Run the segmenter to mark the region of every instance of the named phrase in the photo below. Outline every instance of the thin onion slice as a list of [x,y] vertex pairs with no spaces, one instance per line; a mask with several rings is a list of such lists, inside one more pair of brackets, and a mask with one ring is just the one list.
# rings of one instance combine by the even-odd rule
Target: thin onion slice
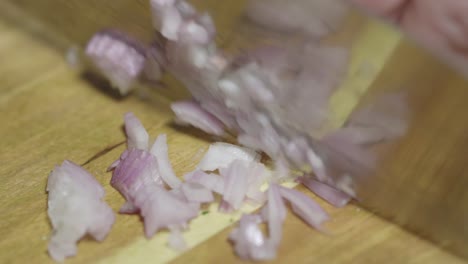
[[[247,192],[248,186],[248,178],[249,174],[250,164],[242,160],[236,160],[231,163],[229,167],[220,169],[220,174],[224,177],[225,181],[223,196],[223,201],[228,204],[230,209],[239,210],[245,198]],[[224,207],[220,207],[221,211],[225,211],[227,209]]]
[[234,250],[238,256],[244,259],[251,259],[260,261],[271,260],[276,257],[276,248],[271,246],[270,242],[264,235],[260,229],[259,224],[263,221],[259,215],[243,215],[240,220],[239,226],[232,231],[229,238],[234,244]]
[[168,239],[168,246],[173,249],[177,251],[183,251],[187,249],[187,245],[185,241],[179,228],[172,228]]
[[349,195],[330,186],[315,180],[309,177],[301,177],[297,180],[314,193],[334,206],[339,208],[347,205],[352,198]]
[[306,223],[318,230],[324,230],[321,226],[324,222],[328,220],[329,218],[328,214],[324,211],[320,205],[306,195],[299,191],[279,186],[279,191],[282,197],[290,202],[293,212],[303,219]]
[[194,207],[187,202],[181,199],[176,195],[166,190],[161,186],[154,184],[147,185],[143,185],[135,195],[134,201],[135,205],[139,207],[141,216],[144,218],[145,230],[145,234],[147,238],[151,237],[159,230],[163,228],[176,227],[183,227],[192,219],[198,216],[198,209]]
[[157,138],[150,151],[157,159],[160,174],[163,179],[172,189],[179,188],[182,183],[178,177],[175,174],[169,159],[167,141],[167,136],[164,134],[160,134]]
[[[261,211],[261,215],[243,215],[241,219],[238,227],[234,229],[229,238],[234,244],[234,249],[237,255],[243,259],[250,259],[260,261],[275,259],[278,247],[280,243],[282,234],[282,228],[286,215],[286,209],[277,185],[272,182],[268,190],[268,204],[264,206]],[[268,227],[269,237],[265,238],[258,225],[263,222],[268,222]]]
[[210,134],[219,136],[223,135],[224,131],[224,125],[214,116],[202,108],[197,102],[190,100],[186,101],[181,101],[171,104],[171,108],[176,115],[177,119],[183,123],[189,124],[202,130]]

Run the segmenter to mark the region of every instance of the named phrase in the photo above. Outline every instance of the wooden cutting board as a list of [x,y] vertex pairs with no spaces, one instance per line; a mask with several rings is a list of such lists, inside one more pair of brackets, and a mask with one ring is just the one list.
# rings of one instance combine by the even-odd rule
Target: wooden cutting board
[[[125,136],[122,130],[122,115],[131,110],[141,119],[153,138],[161,133],[168,133],[170,158],[178,175],[192,170],[213,139],[194,129],[181,129],[173,125],[169,104],[172,99],[186,96],[182,89],[154,91],[150,101],[142,101],[135,96],[123,99],[114,97],[108,91],[97,88],[92,81],[71,70],[63,60],[65,54],[58,52],[48,43],[23,30],[10,20],[1,18],[0,23],[0,101],[0,201],[0,263],[51,263],[46,251],[51,229],[46,212],[47,207],[46,182],[49,171],[66,158],[80,164],[93,173],[106,190],[106,200],[116,212],[124,200],[109,184],[111,175],[104,170],[117,158],[124,149]],[[285,224],[283,240],[276,263],[418,263],[464,263],[457,258],[356,206],[352,204],[342,209],[336,209],[321,203],[333,218],[327,225],[334,235],[324,235],[308,227],[296,217],[289,215]],[[166,262],[183,263],[230,263],[239,262],[226,239],[239,215],[219,215],[214,207],[206,209],[204,214],[194,221],[185,236],[190,248],[187,252],[175,252],[165,247],[167,234],[163,231],[150,240],[144,239],[142,223],[137,216],[118,215],[111,233],[102,244],[88,239],[81,240],[77,256],[66,261],[68,263],[162,263]],[[255,208],[245,208],[247,213]]]

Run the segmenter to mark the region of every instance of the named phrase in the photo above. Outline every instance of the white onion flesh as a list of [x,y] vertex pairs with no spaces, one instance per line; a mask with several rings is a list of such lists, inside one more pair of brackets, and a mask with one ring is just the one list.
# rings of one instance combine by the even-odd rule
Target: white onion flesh
[[96,241],[102,241],[108,234],[115,220],[115,216],[111,208],[102,200],[104,196],[104,190],[88,171],[69,161],[64,161],[61,166],[56,166],[49,176],[47,185],[48,199],[48,215],[53,228],[53,232],[48,245],[48,250],[51,257],[57,261],[62,261],[66,258],[77,254],[77,242],[87,234],[91,235]]
[[250,149],[226,143],[217,142],[211,145],[210,146],[207,152],[198,165],[198,168],[205,171],[214,171],[221,168],[227,168],[230,164],[236,160],[253,161],[258,161],[260,157],[258,153]]

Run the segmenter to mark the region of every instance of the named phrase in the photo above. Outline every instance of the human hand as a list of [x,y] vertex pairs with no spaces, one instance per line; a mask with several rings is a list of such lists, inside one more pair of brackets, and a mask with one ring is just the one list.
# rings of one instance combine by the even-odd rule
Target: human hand
[[443,57],[463,71],[468,73],[468,0],[350,0],[371,13],[384,18],[394,23],[420,43]]

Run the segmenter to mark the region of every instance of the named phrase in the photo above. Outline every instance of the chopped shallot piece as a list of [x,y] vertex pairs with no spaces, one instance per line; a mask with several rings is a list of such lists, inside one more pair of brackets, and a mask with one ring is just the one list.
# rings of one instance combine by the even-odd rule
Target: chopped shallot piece
[[345,193],[334,188],[330,186],[315,180],[309,177],[301,177],[297,179],[301,183],[314,193],[331,204],[336,207],[342,207],[349,203],[351,197]]
[[323,222],[327,221],[329,218],[328,214],[320,207],[320,205],[306,195],[299,191],[279,186],[279,191],[282,197],[290,202],[293,212],[303,219],[306,223],[315,228],[319,230],[323,230],[321,226]]
[[134,214],[138,213],[139,209],[132,204],[131,202],[127,201],[124,205],[123,204],[119,210],[119,213],[124,214]]
[[217,143],[211,144],[207,152],[203,158],[199,163],[198,168],[204,171],[213,171],[221,168],[225,168],[229,166],[232,162],[236,160],[253,161],[257,161],[261,158],[259,154],[253,150],[246,148],[226,143],[218,142]]
[[196,102],[191,100],[189,101],[181,101],[171,104],[171,108],[176,115],[178,120],[184,123],[189,124],[202,130],[210,134],[219,136],[223,135],[224,131],[224,125],[214,116],[210,113],[205,110]]
[[224,190],[224,179],[218,175],[210,173],[206,173],[200,170],[196,170],[194,171],[189,173],[184,176],[185,181],[190,182],[198,183],[206,188],[215,192],[219,194],[223,194]]
[[[220,174],[225,178],[225,183],[223,195],[223,201],[228,204],[229,204],[230,208],[237,210],[241,207],[246,195],[248,187],[248,177],[250,176],[249,172],[251,163],[241,160],[236,160],[231,163],[229,167],[220,169]],[[224,207],[220,207],[221,210],[225,209]]]
[[150,151],[154,155],[156,156],[159,168],[160,175],[163,179],[170,187],[174,189],[179,187],[182,183],[178,177],[175,174],[171,165],[168,154],[167,137],[165,134],[160,134],[157,138]]
[[[127,201],[121,209],[122,213],[134,213],[139,212],[144,219],[145,229],[145,234],[149,238],[160,229],[165,228],[184,228],[190,220],[198,216],[199,206],[199,202],[190,202],[179,188],[182,183],[175,175],[169,160],[167,150],[166,135],[160,135],[156,140],[150,151],[147,151],[147,147],[143,149],[134,148],[125,151],[120,157],[120,161],[113,163],[114,169],[111,181],[111,185],[121,193]],[[135,128],[132,133],[127,133],[129,137],[129,142],[138,140],[140,131],[146,132],[138,119],[132,115],[129,123],[127,115],[126,118],[126,127]],[[175,189],[169,191],[164,188],[164,182]],[[193,189],[190,194],[198,195]],[[134,126],[128,126],[130,122]],[[135,129],[139,132],[135,134]],[[145,144],[140,144],[142,148]],[[207,200],[205,196],[201,198]]]
[[176,227],[183,227],[192,219],[198,216],[198,208],[193,207],[191,204],[181,199],[176,195],[166,190],[161,186],[153,184],[148,185],[143,185],[134,196],[134,202],[140,209],[140,215],[144,218],[145,230],[145,234],[147,238],[151,237],[159,230],[163,228]]
[[264,260],[270,260],[276,258],[276,248],[271,246],[271,242],[265,237],[260,228],[259,225],[263,221],[259,215],[243,215],[239,222],[239,226],[232,231],[229,238],[234,244],[234,250],[238,256],[243,259]]
[[213,202],[214,201],[214,197],[211,191],[202,185],[198,183],[192,182],[187,182],[182,184],[181,188],[183,193],[188,201],[192,202],[205,203]]
[[143,185],[147,185],[151,183],[154,183],[161,186],[163,185],[163,181],[158,169],[158,164],[155,156],[146,151],[135,149],[125,151],[121,156],[119,163],[114,170],[111,181],[111,185],[121,193],[126,198],[127,202],[122,208],[124,212],[133,205],[132,197],[135,191],[133,188],[139,188]]
[[175,194],[165,190],[159,172],[155,156],[145,151],[133,149],[126,156],[115,169],[112,177],[111,184],[115,188],[126,198],[127,202],[123,209],[129,207],[129,202],[134,208],[138,208],[141,215],[144,219],[146,236],[151,237],[157,230],[171,226],[182,226],[198,214],[198,210]]
[[[234,229],[229,238],[234,244],[234,249],[237,255],[243,259],[262,260],[273,260],[276,256],[276,252],[280,243],[282,232],[282,226],[286,216],[286,208],[278,190],[278,186],[275,184],[271,184],[268,193],[268,204],[264,206],[261,212],[261,215],[243,215],[241,219],[238,227]],[[269,237],[265,238],[258,225],[263,222],[268,222],[268,227]]]
[[97,32],[88,43],[86,49],[86,54],[102,74],[110,81],[112,85],[119,89],[120,92],[123,96],[129,92],[143,70],[145,63],[145,47],[136,40],[125,34],[116,30],[108,30],[110,29]]
[[264,206],[261,212],[262,218],[268,223],[268,227],[270,239],[273,246],[278,247],[281,240],[282,234],[282,227],[283,223],[286,218],[286,207],[280,193],[279,186],[275,184],[270,184],[268,191],[268,202],[266,206]]
[[49,253],[54,260],[58,261],[62,261],[67,257],[76,255],[77,251],[77,242],[88,233],[96,240],[101,241],[107,236],[115,220],[115,216],[111,208],[102,200],[104,196],[104,190],[88,171],[70,161],[64,161],[61,166],[56,166],[49,176],[47,185],[48,199],[48,213],[53,229],[52,236],[48,246]]
[[189,3],[185,1],[177,1],[179,2],[175,3],[176,7],[179,11],[185,20],[186,19],[187,19],[195,16],[197,12],[195,8]]
[[172,228],[168,240],[168,246],[173,249],[177,251],[184,251],[186,248],[187,250],[187,245],[182,235],[181,231],[177,228]]
[[127,136],[127,148],[129,149],[136,148],[142,150],[147,150],[148,146],[149,136],[146,130],[143,126],[139,119],[135,117],[134,113],[128,112],[130,113],[125,114],[124,121],[125,119],[125,129]]
[[177,40],[178,31],[183,20],[182,19],[181,11],[177,9],[175,0],[150,0],[151,9],[153,16],[153,26],[160,31],[162,35],[168,39],[173,40]]
[[271,171],[268,170],[263,164],[256,162],[252,162],[249,169],[248,182],[248,188],[246,193],[246,197],[251,201],[255,203],[262,204],[264,203],[266,198],[265,193],[260,190],[262,184],[266,182],[272,175]]

